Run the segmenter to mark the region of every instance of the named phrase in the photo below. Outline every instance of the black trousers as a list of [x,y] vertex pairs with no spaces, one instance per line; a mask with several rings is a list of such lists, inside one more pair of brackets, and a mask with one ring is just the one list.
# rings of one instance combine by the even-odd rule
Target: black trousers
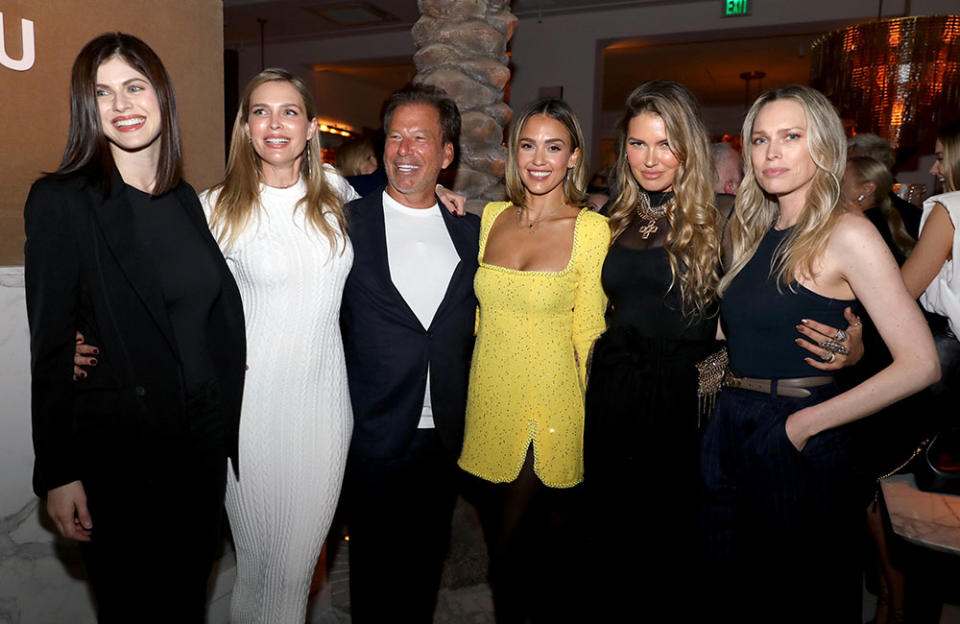
[[449,544],[452,515],[456,499],[457,467],[444,453],[434,429],[422,429],[417,432],[411,445],[402,456],[394,458],[366,458],[350,455],[346,469],[344,490],[347,522],[350,536],[349,549],[351,618],[354,624],[395,622],[431,624],[443,566]]
[[220,542],[227,463],[222,423],[214,386],[206,387],[187,401],[187,415],[190,428],[182,436],[162,441],[163,450],[155,439],[138,450],[125,450],[127,469],[117,468],[115,454],[94,459],[89,472],[82,478],[94,527],[89,542],[82,545],[85,562],[97,603],[98,619],[102,624],[138,622],[149,623],[204,623],[208,581]]
[[792,398],[739,390],[723,389],[704,438],[702,461],[704,488],[703,536],[705,540],[704,588],[710,595],[706,604],[722,619],[741,622],[795,622],[860,623],[861,581],[858,551],[863,519],[863,507],[849,459],[848,429],[841,427],[815,435],[799,453],[787,437],[784,426],[787,417],[805,406],[820,403],[836,393],[834,386],[815,387],[808,398]]

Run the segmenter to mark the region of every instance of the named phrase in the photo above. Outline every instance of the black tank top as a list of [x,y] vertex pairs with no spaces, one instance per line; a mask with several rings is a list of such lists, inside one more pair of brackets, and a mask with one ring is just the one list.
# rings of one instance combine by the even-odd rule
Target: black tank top
[[856,300],[840,300],[821,296],[795,282],[788,287],[777,283],[777,277],[770,275],[772,262],[777,245],[790,233],[790,228],[781,231],[771,228],[761,242],[755,254],[731,283],[722,299],[721,310],[730,358],[730,371],[739,376],[762,378],[791,378],[830,374],[808,365],[803,359],[812,354],[794,343],[795,339],[804,337],[795,328],[805,317],[831,326],[842,328],[847,325],[843,315],[844,308],[855,304]]

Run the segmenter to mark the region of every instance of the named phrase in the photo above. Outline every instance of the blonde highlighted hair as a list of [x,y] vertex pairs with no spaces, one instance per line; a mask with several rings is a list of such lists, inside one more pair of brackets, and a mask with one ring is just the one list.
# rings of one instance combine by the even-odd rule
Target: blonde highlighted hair
[[574,166],[568,170],[563,183],[564,200],[571,206],[580,207],[585,205],[587,198],[586,189],[588,181],[588,171],[585,164],[587,159],[581,125],[575,114],[565,101],[553,98],[546,98],[535,101],[524,108],[511,122],[508,140],[508,156],[505,171],[506,192],[513,205],[520,207],[526,205],[526,191],[517,168],[517,154],[522,133],[527,122],[535,115],[543,115],[557,121],[563,125],[570,135],[570,151],[579,150],[579,154]]
[[337,150],[335,158],[335,166],[343,176],[351,176],[360,175],[362,167],[371,156],[375,157],[375,151],[371,139],[367,138],[358,138],[343,143]]
[[706,314],[715,300],[719,276],[722,228],[721,219],[715,204],[714,184],[715,176],[711,147],[702,119],[700,107],[694,96],[682,85],[669,81],[656,80],[643,83],[626,99],[626,109],[617,127],[615,177],[621,189],[608,213],[613,241],[634,223],[642,186],[633,175],[627,155],[630,121],[644,113],[655,114],[663,120],[670,149],[679,162],[672,188],[675,199],[675,208],[667,213],[670,230],[664,243],[671,270],[671,288],[679,284],[684,315],[696,317]]
[[792,230],[776,248],[770,269],[770,275],[775,276],[778,283],[790,287],[800,277],[814,277],[814,262],[822,255],[836,221],[846,211],[840,200],[842,178],[846,164],[846,138],[841,121],[828,99],[817,90],[803,85],[792,85],[762,93],[750,108],[743,123],[742,134],[744,149],[745,177],[739,189],[730,226],[732,259],[718,287],[721,296],[753,256],[763,238],[779,218],[780,210],[777,198],[764,190],[758,182],[752,159],[752,136],[754,123],[761,109],[771,102],[782,100],[794,101],[801,106],[805,114],[807,148],[816,168],[809,187],[802,210]]
[[[270,68],[261,72],[248,83],[243,93],[233,128],[227,166],[223,182],[212,188],[210,192],[220,191],[210,216],[210,225],[223,249],[228,249],[254,220],[262,209],[260,201],[261,161],[243,129],[249,115],[252,94],[260,86],[269,82],[287,82],[297,90],[303,101],[305,116],[313,123],[317,110],[312,94],[303,80],[283,69]],[[307,223],[329,240],[331,249],[338,249],[343,253],[346,228],[342,198],[326,178],[321,157],[320,133],[315,131],[307,143],[301,158],[300,176],[306,183],[306,193],[298,202],[296,208],[304,210]],[[333,217],[333,225],[328,219],[328,215]]]
[[870,183],[874,184],[873,197],[873,203],[880,211],[886,222],[894,243],[904,257],[908,257],[916,242],[906,231],[901,215],[893,206],[889,195],[892,189],[893,177],[889,168],[883,163],[869,156],[858,156],[848,159],[847,164],[849,170],[845,175],[852,173],[859,184]]
[[960,190],[960,121],[956,121],[943,127],[937,135],[943,147],[943,158],[941,166],[944,180],[943,184],[945,193]]

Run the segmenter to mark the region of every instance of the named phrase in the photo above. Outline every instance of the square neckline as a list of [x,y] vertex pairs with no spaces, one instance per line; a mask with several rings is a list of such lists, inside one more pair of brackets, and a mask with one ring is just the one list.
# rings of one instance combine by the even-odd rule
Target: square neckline
[[567,264],[563,269],[556,271],[515,269],[485,262],[485,251],[487,239],[490,231],[498,218],[513,204],[508,202],[503,207],[497,214],[492,217],[492,222],[489,228],[482,231],[480,245],[480,252],[479,267],[486,268],[512,274],[554,276],[559,277],[569,273],[573,267],[579,246],[579,235],[583,213],[590,210],[586,207],[582,207],[577,215],[573,235],[573,242],[569,259]]

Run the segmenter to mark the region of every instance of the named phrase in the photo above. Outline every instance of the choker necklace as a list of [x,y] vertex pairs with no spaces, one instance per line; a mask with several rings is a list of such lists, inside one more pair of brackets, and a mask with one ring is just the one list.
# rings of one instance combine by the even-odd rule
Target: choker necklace
[[636,207],[636,214],[642,219],[646,220],[645,224],[638,228],[644,240],[646,240],[660,229],[655,223],[667,214],[672,208],[675,202],[673,198],[656,207],[651,207],[649,197],[647,193],[641,192],[639,196],[639,200]]
[[[537,219],[528,222],[528,223],[525,227],[527,233],[532,234],[536,232],[542,223],[547,217],[551,216],[565,206],[567,202],[563,202],[557,207],[544,214],[540,215]],[[517,224],[524,228],[521,217],[524,207],[516,207],[516,212]]]

